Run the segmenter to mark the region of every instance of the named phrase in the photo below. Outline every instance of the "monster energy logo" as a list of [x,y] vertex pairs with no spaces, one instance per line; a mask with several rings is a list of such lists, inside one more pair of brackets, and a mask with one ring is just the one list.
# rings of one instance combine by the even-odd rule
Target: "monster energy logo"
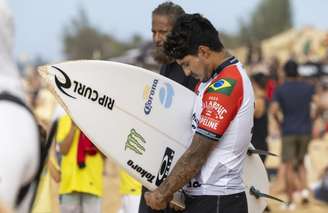
[[146,143],[146,142],[143,137],[139,134],[137,133],[135,129],[131,129],[130,132],[130,133],[127,138],[127,140],[125,146],[125,150],[128,149],[130,149],[136,153],[140,155],[142,155],[145,150],[144,145],[143,147],[142,143]]

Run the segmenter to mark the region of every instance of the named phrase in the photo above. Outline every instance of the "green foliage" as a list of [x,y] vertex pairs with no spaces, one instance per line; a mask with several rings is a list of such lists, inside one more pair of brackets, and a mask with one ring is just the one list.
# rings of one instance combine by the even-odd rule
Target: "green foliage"
[[230,35],[226,34],[226,38],[222,39],[228,41],[225,45],[232,48],[237,46],[244,45],[246,46],[252,44],[257,43],[267,38],[269,38],[286,30],[292,27],[292,13],[290,4],[290,0],[262,0],[257,6],[252,14],[250,20],[247,21],[243,20],[239,20],[239,31],[237,35]]
[[292,27],[291,12],[290,4],[289,0],[263,0],[258,6],[253,14],[252,14],[250,26],[251,37],[258,41],[271,37]]
[[120,55],[129,49],[138,46],[142,42],[142,38],[137,35],[132,36],[132,41],[124,42],[120,42],[110,35],[104,33],[99,30],[95,27],[91,25],[85,12],[82,8],[81,8],[77,17],[73,18],[69,26],[64,29],[63,36],[64,51],[66,58],[71,60],[80,59],[106,59]]
[[242,22],[240,26],[240,39],[243,43],[257,42],[271,37],[292,27],[292,17],[290,4],[290,0],[262,0],[256,8],[251,17],[249,24]]
[[224,32],[220,32],[219,36],[225,47],[230,48],[236,48],[241,46],[242,44],[242,43],[239,38],[238,35],[229,34]]

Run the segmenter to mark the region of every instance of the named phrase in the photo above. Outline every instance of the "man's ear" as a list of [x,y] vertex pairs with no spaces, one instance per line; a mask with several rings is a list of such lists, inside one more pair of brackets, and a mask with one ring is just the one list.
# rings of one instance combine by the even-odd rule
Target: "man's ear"
[[209,47],[202,45],[201,44],[198,48],[198,55],[199,57],[203,57],[207,59],[207,57],[208,59],[210,55],[210,51]]

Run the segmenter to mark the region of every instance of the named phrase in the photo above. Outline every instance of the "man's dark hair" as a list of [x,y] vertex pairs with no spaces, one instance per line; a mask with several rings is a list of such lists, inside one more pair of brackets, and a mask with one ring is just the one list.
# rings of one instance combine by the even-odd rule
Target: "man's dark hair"
[[175,23],[178,18],[179,17],[184,14],[185,14],[185,12],[182,7],[169,1],[161,4],[153,10],[152,15],[152,16],[157,15],[165,16],[169,17],[170,20],[172,25]]
[[261,89],[265,90],[268,78],[267,77],[264,73],[258,73],[251,75],[251,78]]
[[179,17],[176,22],[171,32],[167,37],[165,44],[164,42],[165,54],[175,59],[181,59],[188,55],[193,55],[197,54],[199,45],[203,45],[209,47],[211,50],[220,52],[224,47],[219,38],[219,33],[211,23],[205,18],[199,14],[186,14]]
[[297,77],[299,76],[298,69],[298,63],[295,61],[291,59],[287,61],[283,67],[286,77]]

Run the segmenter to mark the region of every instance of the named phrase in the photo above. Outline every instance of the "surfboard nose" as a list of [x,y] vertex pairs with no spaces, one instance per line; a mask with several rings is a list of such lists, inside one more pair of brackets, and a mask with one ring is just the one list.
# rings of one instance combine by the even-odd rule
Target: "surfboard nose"
[[46,79],[46,77],[48,74],[48,66],[46,65],[42,65],[44,66],[39,66],[37,70],[39,74],[42,78]]
[[58,103],[60,103],[62,108],[66,111],[66,113],[70,114],[70,112],[66,104],[62,101],[60,97],[57,93],[55,88],[52,84],[51,82],[51,78],[54,76],[51,76],[49,70],[51,66],[49,65],[42,65],[37,68],[37,71],[42,78],[46,83],[46,87],[52,94],[56,99]]

